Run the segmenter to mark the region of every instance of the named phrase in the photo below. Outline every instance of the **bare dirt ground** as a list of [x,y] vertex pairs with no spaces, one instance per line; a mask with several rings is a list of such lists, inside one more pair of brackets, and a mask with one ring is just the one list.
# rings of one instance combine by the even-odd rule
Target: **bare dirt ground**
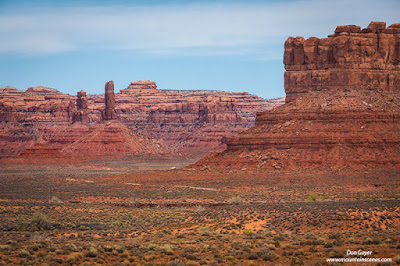
[[21,264],[33,265],[84,264],[188,265],[327,265],[326,258],[343,257],[354,258],[346,250],[372,251],[366,258],[392,258],[393,263],[400,263],[400,170],[330,171],[323,172],[309,171],[229,171],[190,170],[184,167],[196,159],[122,157],[118,158],[91,159],[75,163],[0,162],[0,265]]

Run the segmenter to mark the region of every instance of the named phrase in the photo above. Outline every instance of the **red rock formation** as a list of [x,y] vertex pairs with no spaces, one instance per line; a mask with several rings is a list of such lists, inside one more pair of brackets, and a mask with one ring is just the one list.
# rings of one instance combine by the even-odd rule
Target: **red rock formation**
[[77,94],[77,106],[78,110],[87,110],[88,106],[88,100],[87,102],[86,92],[85,92],[81,90]]
[[13,157],[17,156],[20,152],[24,150],[28,147],[34,145],[35,141],[34,135],[31,127],[22,125],[24,124],[14,122],[0,122],[0,158],[7,157]]
[[135,81],[130,83],[127,88],[128,89],[121,90],[121,92],[124,92],[132,90],[136,90],[137,92],[150,91],[156,92],[157,86],[155,82],[154,81],[144,80],[138,80],[140,81]]
[[110,82],[106,82],[105,87],[105,107],[103,115],[103,120],[111,120],[115,119],[115,103],[114,86],[114,82],[112,81],[108,81]]
[[9,121],[13,121],[31,124],[37,122],[69,122],[70,118],[68,114],[69,105],[72,98],[70,95],[61,93],[54,89],[49,89],[45,87],[33,87],[29,88],[25,91],[20,91],[14,88],[10,89],[0,88],[0,114],[7,113],[8,120],[0,120],[2,122]]
[[41,138],[37,133],[37,129],[49,124],[64,124],[69,125],[70,121],[69,107],[71,99],[70,95],[60,93],[56,90],[43,87],[33,87],[29,88],[24,92],[11,87],[0,88],[0,158],[5,157],[14,157],[27,148],[33,145],[37,140]]
[[400,87],[400,24],[394,24],[385,29],[386,23],[382,22],[371,22],[367,28],[362,30],[358,26],[350,25],[337,27],[334,34],[322,39],[312,37],[306,40],[302,37],[290,38],[285,42],[284,62],[286,71],[285,80],[286,102],[290,102],[304,93],[310,91],[354,89],[360,90],[373,89],[398,92]]
[[77,99],[76,104],[77,110],[73,112],[72,122],[87,122],[88,120],[88,101],[86,96],[86,92],[85,92],[81,90],[77,94]]
[[[159,90],[153,81],[135,81],[115,95],[115,118],[145,138],[152,139],[167,146],[176,153],[196,154],[225,149],[226,141],[240,131],[253,126],[256,112],[269,109],[282,104],[283,99],[271,100],[266,100],[250,94],[219,91],[191,91]],[[92,128],[105,117],[105,97],[98,95],[87,95],[87,119],[86,115],[86,103],[84,92],[79,92],[77,97],[60,93],[56,90],[43,87],[37,87],[31,88],[24,92],[13,88],[0,88],[0,125],[8,129],[1,132],[0,141],[4,147],[0,157],[16,155],[31,145],[31,141],[40,140],[60,150],[73,143],[82,136],[90,133]],[[21,127],[24,133],[21,139],[16,138]],[[89,124],[76,123],[70,124],[79,120]]]
[[68,154],[91,155],[113,155],[129,154],[136,155],[134,154],[147,155],[159,155],[165,153],[167,151],[154,141],[149,140],[139,135],[120,122],[114,120],[110,121],[106,121],[96,124],[85,133],[80,135],[73,143],[64,146],[62,152]]
[[285,88],[288,95],[288,103],[272,110],[257,114],[255,127],[243,132],[229,141],[225,152],[212,154],[198,162],[195,166],[202,167],[287,169],[320,167],[325,168],[337,168],[350,167],[355,168],[400,167],[400,85],[399,81],[400,71],[398,56],[399,38],[397,34],[389,33],[388,29],[397,29],[397,26],[392,26],[385,30],[384,23],[373,22],[367,29],[362,30],[358,27],[351,25],[337,28],[334,35],[326,39],[311,38],[306,41],[300,37],[288,39],[285,44],[285,62],[287,70],[285,74]]
[[127,89],[123,89],[116,95],[117,111],[117,119],[134,128],[142,135],[150,139],[162,140],[166,145],[177,153],[198,154],[205,154],[212,151],[225,149],[224,140],[233,136],[241,130],[253,126],[256,112],[269,109],[281,104],[283,100],[268,101],[246,92],[238,93],[219,91],[193,91],[159,90],[153,81],[135,81],[130,84]]
[[29,87],[26,91],[25,93],[28,94],[32,93],[37,94],[45,95],[50,94],[55,94],[59,93],[58,90],[50,88],[48,88],[44,86],[37,86],[35,87]]
[[64,156],[56,149],[52,147],[42,144],[35,144],[35,145],[29,148],[22,152],[19,156],[20,158],[29,159],[35,159],[40,160],[45,158],[49,158],[53,159],[58,158],[63,158]]

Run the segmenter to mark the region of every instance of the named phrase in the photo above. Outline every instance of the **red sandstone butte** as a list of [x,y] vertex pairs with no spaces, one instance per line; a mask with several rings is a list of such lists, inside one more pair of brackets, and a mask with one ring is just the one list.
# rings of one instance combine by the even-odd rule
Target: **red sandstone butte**
[[362,30],[358,27],[353,25],[337,27],[335,34],[324,39],[312,38],[305,40],[301,37],[289,38],[285,43],[284,61],[286,70],[285,75],[285,90],[287,94],[287,103],[270,111],[258,113],[254,127],[241,133],[229,141],[225,152],[210,155],[197,162],[193,167],[223,168],[300,169],[309,168],[340,169],[348,167],[353,168],[400,168],[400,40],[399,23],[386,28],[384,22],[372,22],[367,28]]
[[322,39],[314,37],[306,39],[299,37],[289,37],[285,43],[284,61],[285,67],[285,82],[286,102],[292,101],[304,93],[312,91],[351,89],[364,90],[372,89],[398,92],[400,81],[399,63],[400,59],[400,29],[397,23],[386,28],[386,22],[371,22],[367,28],[362,30],[357,26],[352,25],[344,26],[338,26],[334,34]]

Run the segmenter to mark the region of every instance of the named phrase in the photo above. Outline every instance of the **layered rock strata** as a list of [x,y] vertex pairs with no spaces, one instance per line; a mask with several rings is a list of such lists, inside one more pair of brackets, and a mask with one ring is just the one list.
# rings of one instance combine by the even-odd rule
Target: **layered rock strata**
[[60,151],[55,148],[42,144],[35,144],[35,145],[27,149],[20,154],[19,157],[25,159],[37,159],[39,160],[43,158],[48,158],[52,159],[61,158],[65,157],[60,153]]
[[[256,112],[269,109],[282,104],[284,99],[265,100],[245,92],[203,91],[193,91],[159,90],[153,81],[135,81],[114,95],[115,103],[115,119],[147,139],[153,139],[169,148],[173,153],[192,154],[205,154],[212,151],[225,149],[226,140],[243,130],[254,125]],[[0,156],[15,156],[36,141],[42,141],[61,150],[76,141],[82,136],[90,133],[91,129],[105,117],[105,97],[101,95],[88,95],[84,92],[78,92],[77,96],[59,93],[53,89],[35,89],[28,92],[7,87],[0,89],[0,116],[3,129],[0,139],[3,149]],[[113,118],[112,112],[108,112],[107,118]],[[106,89],[112,86],[108,83]],[[113,106],[112,102],[107,106]],[[113,108],[107,107],[108,111]]]
[[391,25],[387,28],[385,22],[371,22],[368,27],[362,30],[359,26],[350,25],[337,27],[334,34],[322,39],[313,37],[306,39],[300,37],[288,38],[285,44],[284,62],[286,71],[285,80],[286,102],[290,102],[309,91],[352,89],[363,90],[372,89],[398,92],[400,85],[400,23]]
[[208,156],[197,163],[195,167],[237,168],[293,169],[316,168],[355,168],[400,167],[400,101],[399,30],[399,23],[386,28],[384,23],[372,22],[367,28],[362,30],[356,26],[341,26],[336,29],[335,34],[326,39],[311,38],[306,41],[300,37],[288,39],[285,44],[285,87],[288,103],[269,111],[257,114],[255,127],[243,132],[229,141],[226,151]]
[[[136,133],[120,122],[113,120],[101,122],[86,130],[85,134],[81,134],[73,143],[67,145],[63,145],[62,152],[66,154],[95,155],[118,155],[122,154],[141,155],[156,155],[165,154],[168,152],[159,144],[154,141],[145,138]],[[50,139],[49,143],[55,140]]]

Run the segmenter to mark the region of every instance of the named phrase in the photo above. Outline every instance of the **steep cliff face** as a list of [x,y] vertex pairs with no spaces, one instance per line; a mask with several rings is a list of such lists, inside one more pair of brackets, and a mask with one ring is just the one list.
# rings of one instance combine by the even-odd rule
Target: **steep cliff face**
[[[285,44],[285,85],[288,103],[270,111],[262,112],[257,115],[255,127],[243,132],[229,141],[225,152],[212,154],[198,162],[196,166],[248,168],[286,169],[322,167],[342,168],[347,167],[357,168],[400,167],[400,72],[398,56],[399,51],[398,24],[385,28],[383,23],[372,22],[368,28],[363,30],[355,26],[341,26],[336,29],[335,34],[326,39],[313,39],[305,41],[300,37],[288,39]],[[367,50],[363,41],[371,44]],[[372,40],[378,41],[378,48]],[[313,45],[308,44],[312,41]]]
[[305,92],[341,89],[355,89],[360,90],[373,89],[399,92],[400,84],[400,24],[394,24],[386,28],[386,22],[371,22],[369,26],[365,29],[352,25],[337,27],[334,34],[326,38],[320,39],[313,37],[306,40],[302,37],[290,38],[285,42],[284,62],[286,71],[285,80],[286,102],[292,101]]
[[71,96],[67,94],[63,94],[54,89],[43,87],[30,87],[25,92],[11,87],[0,88],[0,157],[15,157],[21,152],[30,147],[40,140],[41,136],[37,134],[37,129],[47,125],[58,124],[69,124],[72,115],[71,108]]
[[[168,147],[171,152],[188,154],[197,153],[206,153],[224,148],[227,140],[238,132],[254,125],[256,112],[270,109],[283,103],[284,99],[266,100],[247,93],[236,93],[216,91],[187,91],[159,90],[153,81],[135,81],[119,92],[112,95],[109,82],[104,88],[108,94],[108,108],[105,104],[105,97],[101,95],[88,95],[83,91],[78,92],[76,97],[43,87],[30,88],[26,91],[20,91],[14,88],[6,87],[0,89],[0,119],[3,129],[0,136],[0,142],[4,147],[0,157],[16,155],[26,148],[32,146],[32,142],[40,141],[62,150],[76,141],[83,135],[89,134],[102,119],[110,120],[115,119],[145,138],[155,140],[159,143]],[[13,145],[9,145],[11,138]],[[18,132],[27,133],[22,135]]]
[[190,91],[158,90],[156,84],[150,81],[137,81],[130,84],[127,89],[122,90],[116,97],[117,107],[117,119],[136,129],[138,133],[151,139],[161,139],[172,150],[178,153],[194,154],[204,154],[218,150],[223,150],[226,146],[226,140],[235,135],[240,131],[254,125],[255,116],[257,112],[270,109],[281,104],[283,100],[267,101],[259,97],[245,93],[239,93],[219,91]]
[[0,112],[1,122],[10,122],[8,121],[26,123],[30,124],[36,122],[68,122],[71,120],[70,103],[73,98],[70,95],[61,93],[54,89],[43,87],[29,87],[26,91],[22,91],[9,87],[0,88]]

